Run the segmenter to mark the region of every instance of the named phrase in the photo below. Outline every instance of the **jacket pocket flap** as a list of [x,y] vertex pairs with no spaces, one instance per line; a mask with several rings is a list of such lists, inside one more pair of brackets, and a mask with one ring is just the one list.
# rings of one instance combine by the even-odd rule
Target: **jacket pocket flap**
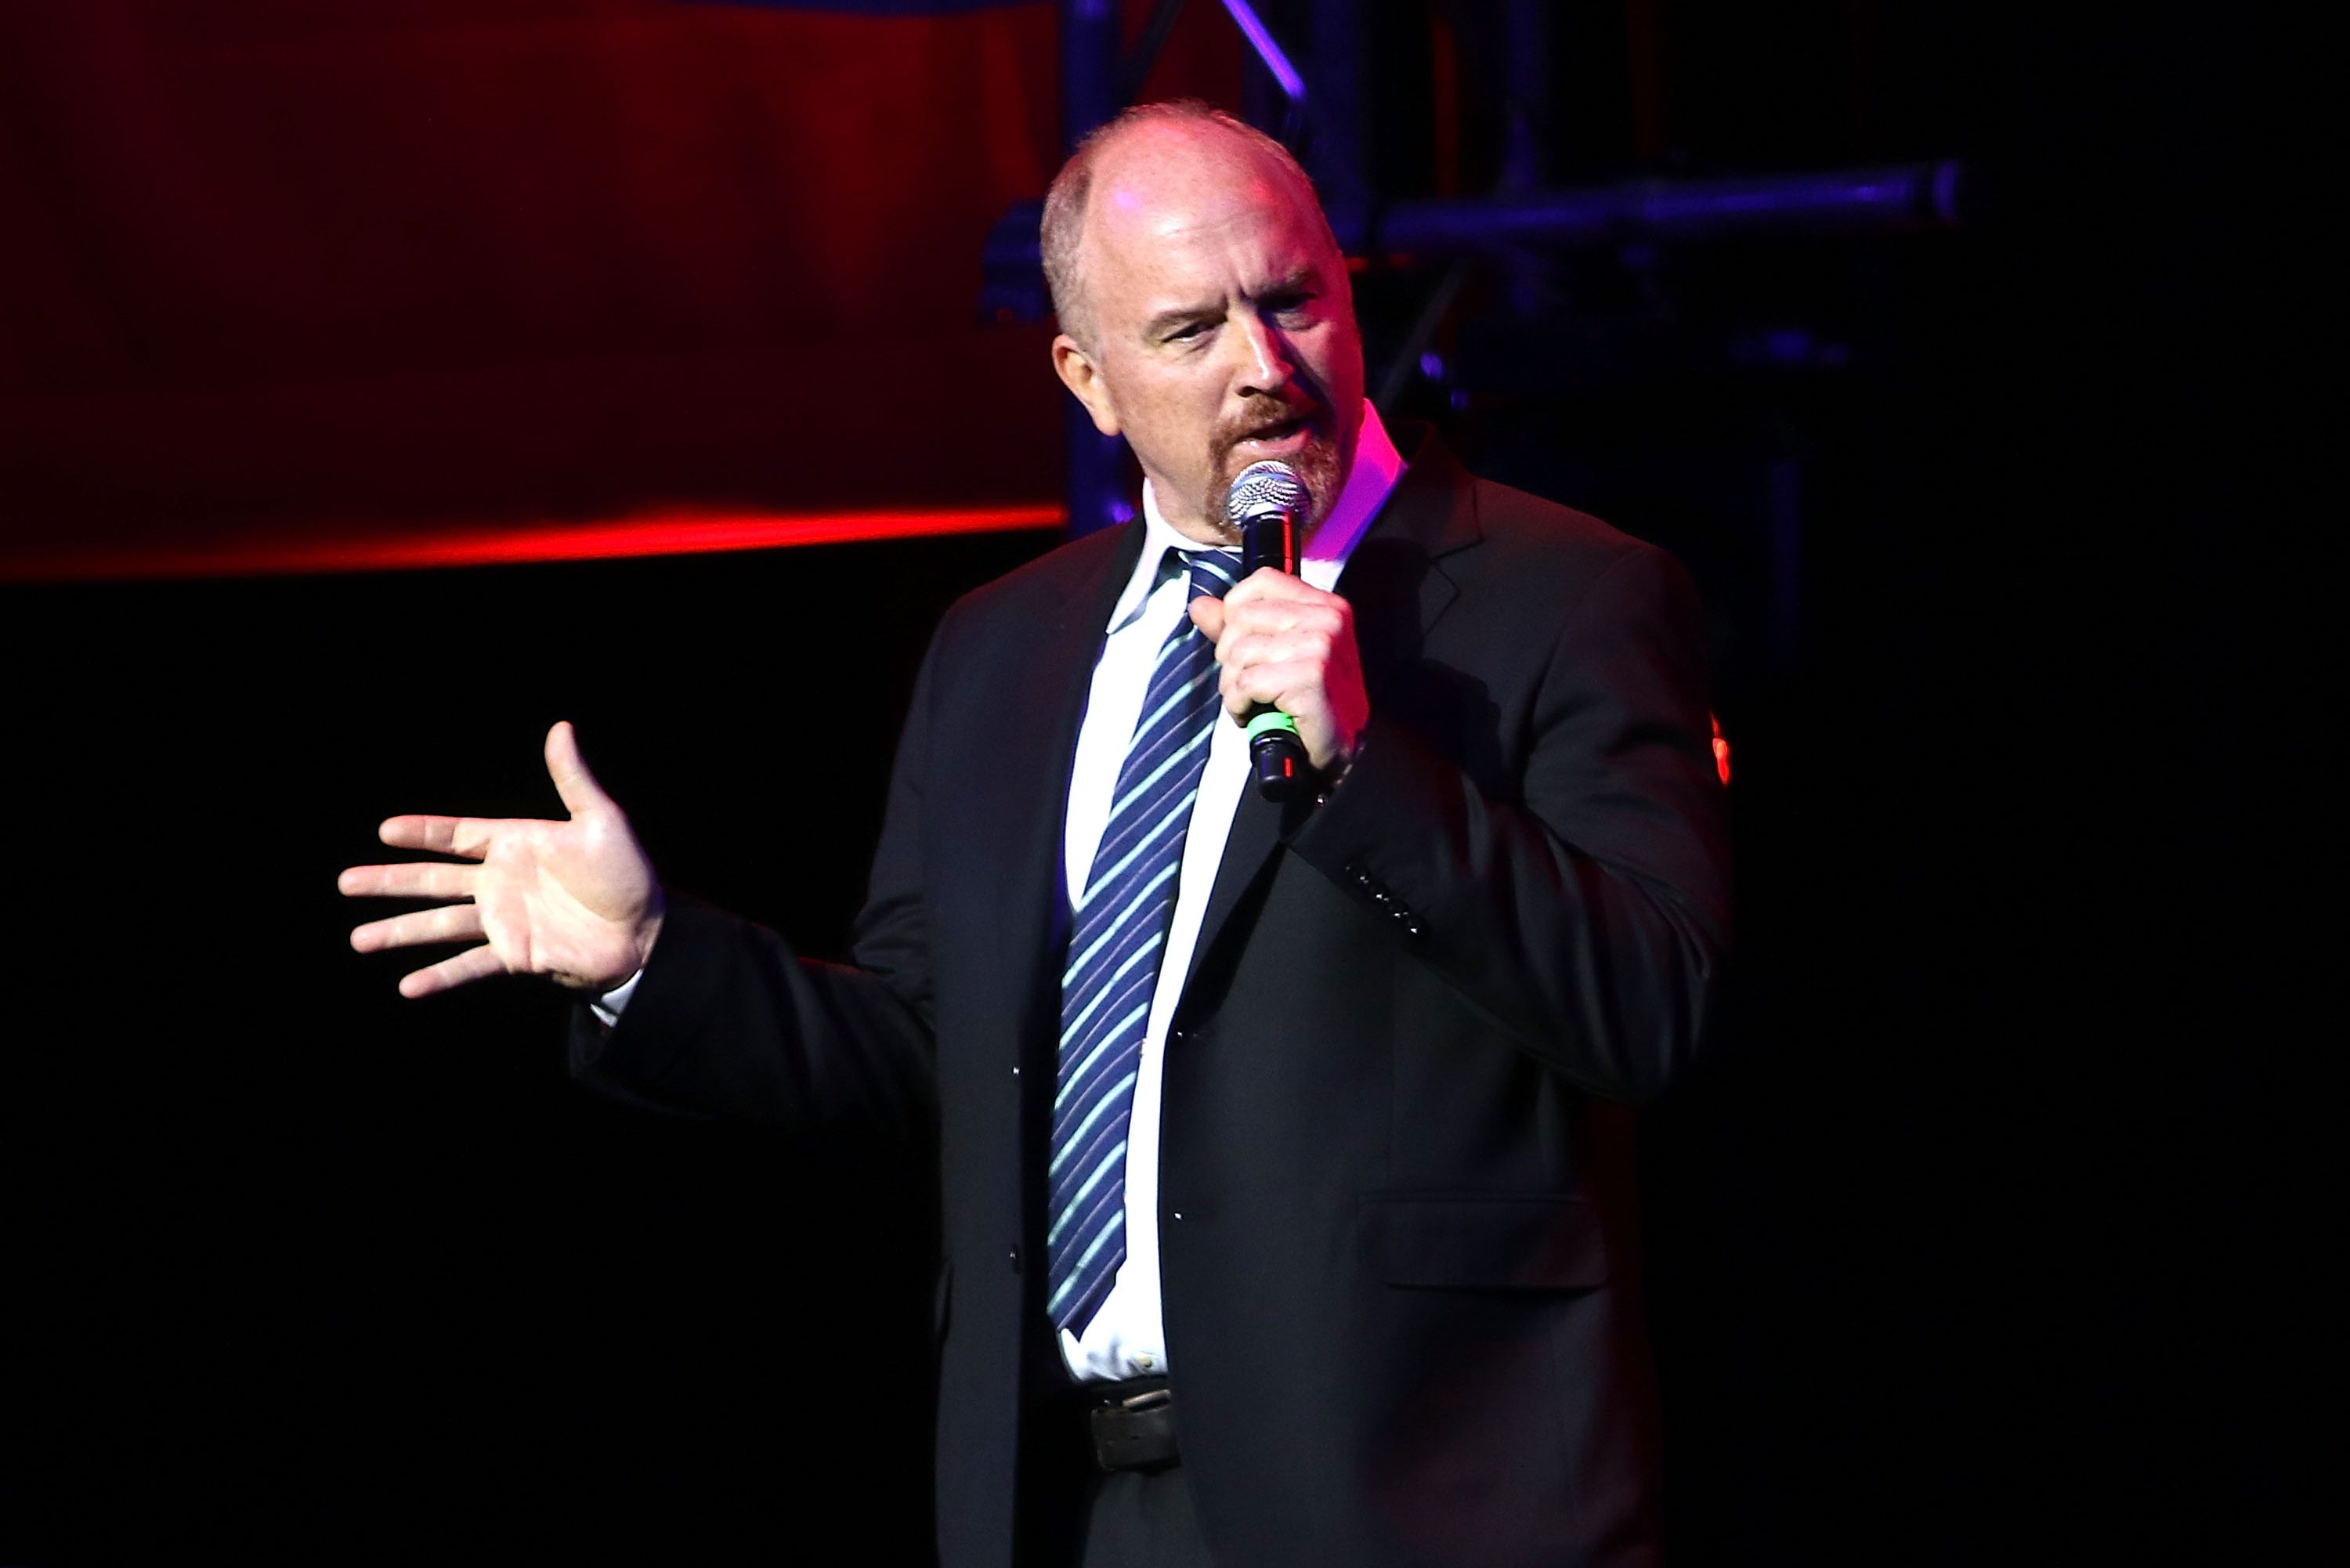
[[1404,1286],[1544,1289],[1587,1288],[1604,1284],[1607,1276],[1606,1248],[1598,1216],[1587,1200],[1577,1196],[1498,1196],[1365,1199],[1361,1204],[1360,1232],[1369,1267],[1385,1282]]

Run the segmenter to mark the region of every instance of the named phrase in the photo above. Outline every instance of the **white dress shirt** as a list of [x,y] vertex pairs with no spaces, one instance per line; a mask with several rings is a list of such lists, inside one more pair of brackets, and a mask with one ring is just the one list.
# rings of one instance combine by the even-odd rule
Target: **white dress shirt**
[[[1080,1380],[1118,1379],[1165,1372],[1167,1358],[1160,1300],[1157,1200],[1161,1076],[1165,1042],[1249,770],[1244,727],[1236,722],[1217,724],[1189,825],[1176,899],[1148,1022],[1134,1091],[1125,1177],[1125,1259],[1107,1296],[1080,1336],[1062,1330],[1059,1342],[1069,1370]],[[1085,888],[1159,649],[1189,608],[1188,573],[1159,580],[1165,552],[1205,549],[1165,522],[1148,480],[1143,490],[1145,535],[1141,555],[1108,619],[1076,748],[1066,800],[1063,860],[1066,895],[1073,906]],[[1352,552],[1406,467],[1373,408],[1366,401],[1354,462],[1336,504],[1305,542],[1300,575],[1311,587],[1332,592]],[[593,1010],[608,1025],[616,1023],[641,975],[599,998]]]
[[[1217,724],[1189,824],[1176,898],[1148,1022],[1135,1085],[1125,1175],[1125,1259],[1107,1296],[1080,1336],[1063,1330],[1058,1338],[1069,1369],[1079,1380],[1117,1379],[1165,1372],[1167,1357],[1160,1299],[1157,1197],[1161,1080],[1164,1044],[1250,769],[1244,728],[1234,721]],[[1140,559],[1108,619],[1075,753],[1066,799],[1063,858],[1067,898],[1080,897],[1112,805],[1115,786],[1159,648],[1189,609],[1188,573],[1159,581],[1164,553],[1204,549],[1165,522],[1148,480],[1143,490],[1145,536]],[[1399,480],[1405,465],[1367,401],[1354,462],[1336,504],[1305,542],[1300,576],[1315,588],[1332,592],[1352,550]]]

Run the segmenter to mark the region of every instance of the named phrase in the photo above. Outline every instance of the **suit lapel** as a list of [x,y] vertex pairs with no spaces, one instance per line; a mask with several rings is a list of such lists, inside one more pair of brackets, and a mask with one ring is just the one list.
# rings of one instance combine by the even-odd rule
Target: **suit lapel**
[[[1474,544],[1480,535],[1471,477],[1429,428],[1400,420],[1394,424],[1399,447],[1408,448],[1407,471],[1347,561],[1336,590],[1354,607],[1357,641],[1373,711],[1381,711],[1383,696],[1397,691],[1405,670],[1417,659],[1427,632],[1457,597],[1458,588],[1439,564],[1441,557]],[[1311,815],[1311,799],[1276,805],[1260,798],[1252,787],[1244,793],[1235,815],[1187,975],[1186,991],[1244,898],[1273,860],[1275,849]]]
[[1068,771],[1106,623],[1139,554],[1143,531],[1139,520],[1093,551],[1073,551],[1063,561],[1064,569],[1039,584],[1034,613],[1018,620],[999,643],[995,680],[1000,742],[972,763],[982,776],[971,780],[968,837],[984,847],[983,902],[992,907],[1007,1001],[1027,1034],[1045,975],[1057,982],[1057,950],[1066,918],[1061,846]]
[[[1198,974],[1203,958],[1283,838],[1284,829],[1299,810],[1300,803],[1274,804],[1260,797],[1252,785],[1244,791],[1235,813],[1198,939],[1193,945],[1186,975],[1186,998],[1192,978]],[[1179,1001],[1178,1015],[1184,1011]]]

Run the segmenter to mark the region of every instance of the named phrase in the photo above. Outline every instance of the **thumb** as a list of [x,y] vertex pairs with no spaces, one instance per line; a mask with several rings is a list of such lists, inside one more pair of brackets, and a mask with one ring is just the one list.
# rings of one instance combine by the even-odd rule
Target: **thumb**
[[1226,618],[1226,607],[1222,599],[1204,596],[1191,599],[1189,612],[1191,621],[1213,643],[1221,639]]
[[571,722],[558,721],[548,732],[544,752],[548,771],[567,811],[575,816],[596,806],[611,807],[614,804],[595,779],[585,763]]

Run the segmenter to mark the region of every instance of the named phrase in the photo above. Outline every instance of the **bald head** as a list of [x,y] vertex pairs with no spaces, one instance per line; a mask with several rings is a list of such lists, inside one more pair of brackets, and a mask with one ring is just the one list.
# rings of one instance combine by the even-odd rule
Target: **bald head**
[[1364,376],[1346,265],[1305,174],[1277,143],[1201,105],[1132,110],[1087,142],[1055,182],[1044,220],[1045,256],[1062,325],[1052,347],[1055,371],[1103,434],[1124,437],[1149,482],[1160,515],[1190,536],[1210,542],[1224,536],[1223,498],[1234,475],[1252,461],[1282,461],[1296,470],[1320,512],[1336,500],[1359,429]]
[[1149,238],[1132,232],[1152,213],[1180,210],[1203,194],[1221,192],[1239,200],[1284,201],[1312,213],[1325,238],[1331,234],[1307,174],[1280,142],[1223,111],[1195,99],[1137,105],[1087,135],[1060,171],[1047,192],[1042,222],[1041,248],[1045,276],[1062,331],[1088,347],[1097,342],[1097,327],[1088,292],[1088,239],[1098,226],[1119,232],[1118,238]]

